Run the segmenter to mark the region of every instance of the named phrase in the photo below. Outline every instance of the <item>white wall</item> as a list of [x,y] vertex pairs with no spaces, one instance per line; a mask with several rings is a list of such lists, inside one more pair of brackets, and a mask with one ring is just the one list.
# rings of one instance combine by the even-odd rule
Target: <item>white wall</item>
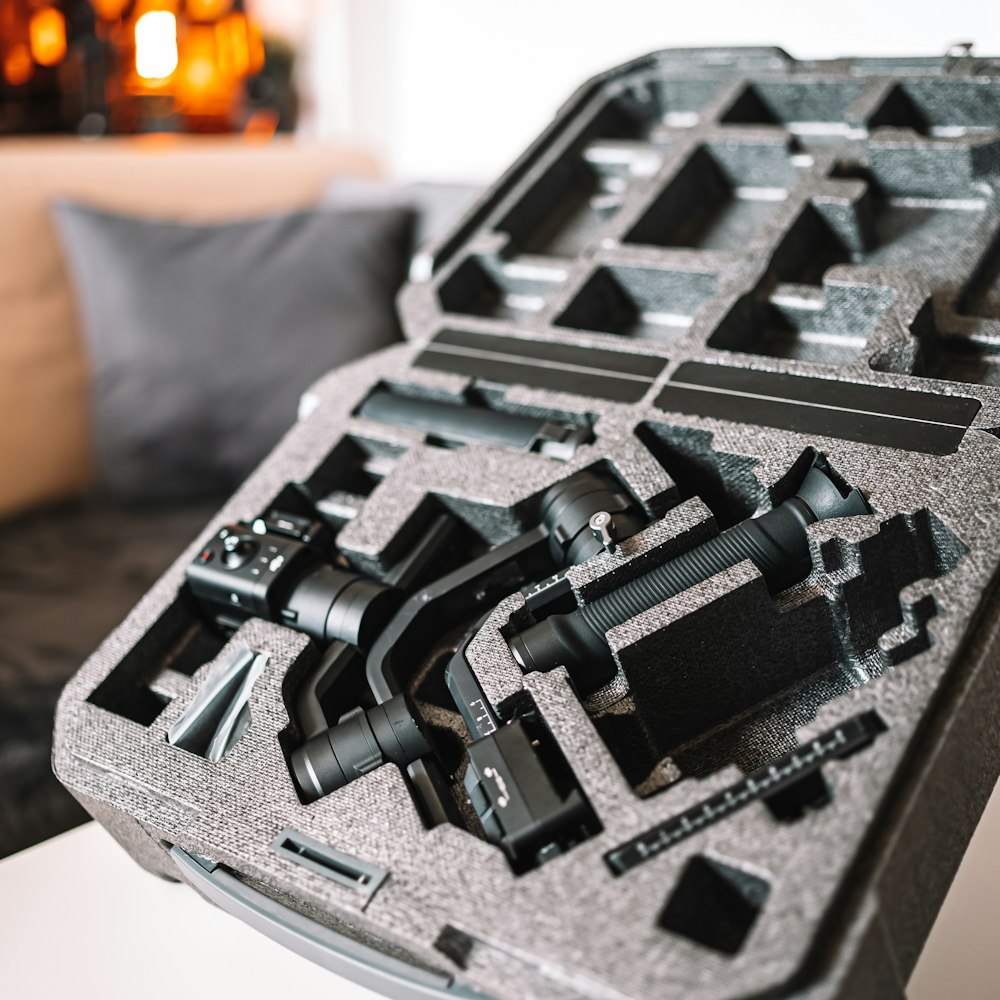
[[591,74],[656,48],[709,45],[779,45],[800,59],[872,54],[941,54],[954,42],[973,41],[979,54],[1000,55],[1000,3],[993,0],[713,0],[320,0],[320,6],[335,6],[343,16],[329,19],[347,33],[348,64],[332,59],[313,69],[329,96],[317,95],[315,129],[325,134],[357,130],[381,149],[392,169],[404,178],[492,180],[533,138],[576,87]]

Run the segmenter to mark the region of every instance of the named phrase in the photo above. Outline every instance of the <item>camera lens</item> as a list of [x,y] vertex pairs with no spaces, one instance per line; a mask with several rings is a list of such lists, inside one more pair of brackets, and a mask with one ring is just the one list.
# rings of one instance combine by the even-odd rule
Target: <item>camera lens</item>
[[323,643],[341,641],[366,649],[395,609],[397,597],[393,589],[356,574],[323,565],[307,575],[294,587],[282,611],[283,620]]

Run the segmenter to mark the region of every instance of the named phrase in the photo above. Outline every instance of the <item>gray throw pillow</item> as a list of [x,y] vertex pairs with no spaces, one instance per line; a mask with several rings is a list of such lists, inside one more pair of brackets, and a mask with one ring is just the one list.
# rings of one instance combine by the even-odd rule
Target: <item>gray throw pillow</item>
[[384,208],[392,206],[412,209],[417,217],[413,237],[413,251],[445,235],[483,193],[485,189],[478,185],[448,182],[417,182],[402,184],[371,178],[337,177],[329,183],[322,197],[322,204],[338,210]]
[[354,211],[315,210],[206,226],[133,218],[62,201],[53,206],[77,294],[92,370],[95,445],[102,485],[119,501],[145,501],[222,494],[237,486],[294,422],[299,394],[327,370],[400,339],[393,298],[405,275],[413,214],[397,207]]

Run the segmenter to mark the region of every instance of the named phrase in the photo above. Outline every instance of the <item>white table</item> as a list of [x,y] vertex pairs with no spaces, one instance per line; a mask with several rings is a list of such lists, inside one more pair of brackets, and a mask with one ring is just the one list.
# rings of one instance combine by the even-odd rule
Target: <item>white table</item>
[[153,877],[134,863],[117,843],[93,822],[0,862],[0,996],[9,1000],[246,1000],[373,1000],[377,995],[315,966],[206,902],[193,889]]
[[[189,888],[157,879],[140,869],[102,829],[92,823],[0,862],[0,996],[14,1000],[228,1000],[272,1000],[291,997],[372,1000],[377,996],[300,958],[207,903]],[[996,792],[974,838],[910,984],[909,1000],[992,1000],[1000,994],[1000,865],[996,850],[1000,842],[1000,792]]]

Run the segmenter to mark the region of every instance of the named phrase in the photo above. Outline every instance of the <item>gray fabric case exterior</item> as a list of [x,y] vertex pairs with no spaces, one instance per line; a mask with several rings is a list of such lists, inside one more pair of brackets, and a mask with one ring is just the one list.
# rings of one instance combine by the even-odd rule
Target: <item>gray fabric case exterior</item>
[[[410,342],[334,371],[311,388],[309,411],[82,668],[63,693],[57,717],[54,768],[75,796],[149,871],[176,878],[171,845],[205,856],[298,911],[497,998],[797,996],[810,999],[899,996],[1000,768],[1000,663],[995,581],[1000,543],[1000,392],[985,349],[976,379],[939,346],[952,337],[974,346],[1000,337],[987,263],[997,233],[998,134],[975,115],[995,100],[1000,64],[973,60],[797,63],[776,49],[661,52],[592,80],[566,105],[553,125],[446,236],[423,252],[399,301]],[[400,771],[388,765],[308,806],[296,796],[278,737],[291,727],[284,690],[317,655],[302,636],[274,624],[251,620],[232,638],[272,656],[250,699],[251,724],[244,738],[217,765],[169,746],[163,736],[193,698],[211,663],[186,677],[164,663],[167,632],[195,619],[180,594],[188,561],[222,524],[256,516],[288,482],[309,479],[345,437],[399,458],[337,540],[357,568],[381,573],[396,540],[429,495],[496,544],[523,529],[518,511],[548,486],[579,469],[608,463],[638,499],[663,516],[612,555],[600,555],[570,572],[583,600],[636,571],[654,551],[691,544],[717,530],[706,504],[681,492],[647,447],[650,428],[724,473],[742,474],[746,499],[766,506],[782,476],[810,447],[822,451],[841,475],[868,496],[876,516],[812,526],[814,574],[772,603],[756,570],[743,563],[637,617],[608,635],[624,678],[670,660],[706,671],[749,664],[769,680],[754,651],[778,640],[826,656],[821,640],[792,626],[809,607],[840,606],[839,641],[864,618],[898,611],[902,621],[878,636],[865,663],[843,655],[854,676],[779,698],[741,731],[751,751],[783,750],[866,710],[876,709],[889,729],[867,750],[825,768],[833,800],[793,823],[780,823],[759,803],[703,830],[623,878],[611,876],[602,854],[739,779],[742,747],[724,766],[643,797],[625,777],[598,728],[608,712],[631,710],[620,686],[581,706],[563,670],[523,676],[498,630],[523,610],[517,593],[497,606],[469,647],[469,660],[492,701],[529,688],[602,823],[603,831],[555,860],[516,877],[497,848],[453,826],[424,829]],[[499,409],[595,419],[595,440],[566,462],[484,445],[449,451],[427,445],[419,433],[351,416],[373,386],[385,383],[437,398],[458,400],[474,380],[435,369],[421,355],[444,329],[664,358],[664,368],[634,404],[521,385],[480,389]],[[851,440],[663,411],[653,403],[683,363],[699,362],[976,399],[982,406],[954,453],[940,455]],[[740,952],[724,956],[658,927],[658,916],[689,859],[701,855],[765,879],[771,893]],[[580,327],[578,301],[600,270],[654,268],[681,293],[709,273],[712,287],[678,320],[646,307],[644,339]],[[285,826],[390,871],[370,902],[270,850]],[[802,215],[821,210],[862,236],[819,282],[800,267],[816,242],[785,243]],[[111,676],[155,685],[168,704],[150,726],[143,726],[87,700]],[[740,313],[751,300],[772,309],[793,299],[823,313],[829,337],[816,339],[801,316],[766,351]],[[581,174],[560,167],[580,155],[599,175],[555,230],[535,230],[524,216]],[[702,167],[724,178],[715,218],[696,227],[676,220],[694,196],[661,213],[663,193],[698,181]],[[610,133],[587,129],[620,100],[649,113]],[[913,540],[923,537],[941,564],[937,573],[910,581]],[[650,212],[679,242],[630,242]],[[487,269],[491,295],[480,298],[462,284],[471,267]],[[844,599],[844,588],[863,575],[877,591]],[[696,711],[699,677],[673,693]],[[917,523],[924,509],[934,516],[926,537]],[[441,944],[460,936],[461,955]]]

